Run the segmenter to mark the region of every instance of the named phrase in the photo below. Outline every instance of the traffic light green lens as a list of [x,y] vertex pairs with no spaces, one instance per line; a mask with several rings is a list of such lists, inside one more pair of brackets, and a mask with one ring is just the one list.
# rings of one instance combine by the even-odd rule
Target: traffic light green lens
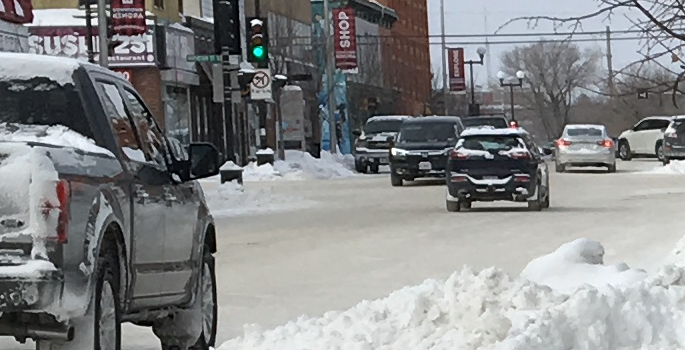
[[260,59],[264,57],[265,51],[263,47],[261,46],[257,46],[252,49],[252,53],[255,58]]

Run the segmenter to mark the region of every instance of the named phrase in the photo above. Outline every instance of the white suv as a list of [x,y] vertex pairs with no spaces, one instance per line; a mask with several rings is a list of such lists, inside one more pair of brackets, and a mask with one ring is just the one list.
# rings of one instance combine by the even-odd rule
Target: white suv
[[631,160],[634,156],[651,157],[656,157],[660,160],[663,160],[663,138],[665,130],[674,118],[673,116],[654,116],[652,117],[647,117],[638,122],[632,129],[624,131],[618,138],[618,154],[620,158],[625,161]]

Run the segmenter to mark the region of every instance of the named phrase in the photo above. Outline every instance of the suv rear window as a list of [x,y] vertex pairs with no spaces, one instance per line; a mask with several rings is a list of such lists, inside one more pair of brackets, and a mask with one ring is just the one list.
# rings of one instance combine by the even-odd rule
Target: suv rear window
[[507,128],[508,124],[505,118],[493,117],[471,117],[462,119],[463,127],[470,128],[482,126],[491,126],[495,128]]
[[403,124],[397,139],[398,142],[443,142],[457,139],[457,125],[453,123],[437,122],[415,123]]
[[685,132],[685,119],[676,119],[674,120],[673,120],[670,126],[670,127],[676,131],[676,132],[681,133]]
[[28,80],[18,80],[0,81],[0,123],[53,126],[62,125],[89,138],[94,139],[93,134],[89,126],[80,97],[73,84],[61,85],[45,77],[38,77]]
[[389,119],[384,120],[372,120],[367,122],[364,127],[364,132],[367,134],[376,134],[384,132],[397,132],[400,130],[403,120],[399,119],[395,120]]
[[489,152],[508,151],[514,149],[527,149],[522,139],[514,135],[474,135],[462,138],[456,148],[461,148],[469,150],[485,151]]

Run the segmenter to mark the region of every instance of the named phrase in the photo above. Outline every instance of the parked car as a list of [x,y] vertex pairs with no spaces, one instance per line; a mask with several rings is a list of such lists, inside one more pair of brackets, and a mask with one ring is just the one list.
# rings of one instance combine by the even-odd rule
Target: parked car
[[632,128],[621,133],[618,138],[618,153],[621,160],[628,161],[635,157],[655,157],[663,162],[663,141],[664,131],[675,117],[669,116],[654,116],[645,118],[640,121]]
[[557,140],[556,147],[555,168],[557,172],[565,172],[568,166],[579,167],[607,167],[609,173],[616,172],[616,154],[614,141],[609,137],[605,126],[597,124],[570,124],[565,126],[561,138]]
[[402,186],[404,181],[413,181],[418,178],[432,177],[437,178],[444,177],[448,154],[457,142],[464,127],[459,117],[439,116],[405,119],[395,142],[390,150],[391,186]]
[[0,335],[15,337],[18,341],[35,340],[38,349],[119,349],[121,344],[121,321],[152,327],[163,349],[210,349],[215,343],[217,319],[216,281],[214,267],[216,248],[215,224],[206,204],[202,189],[196,180],[217,174],[220,166],[217,149],[208,143],[192,143],[183,152],[167,138],[136,90],[118,74],[99,66],[71,59],[25,54],[0,53],[0,102],[0,175],[3,179],[0,189],[0,299]]
[[393,139],[399,131],[403,121],[412,117],[408,116],[396,115],[398,116],[384,115],[386,116],[375,116],[368,119],[362,130],[356,130],[352,133],[356,138],[354,150],[356,172],[365,173],[370,170],[373,173],[379,173],[379,165],[386,165],[389,163],[388,152],[390,145],[389,138]]
[[670,163],[671,160],[685,160],[685,116],[676,116],[670,123],[664,133],[663,146],[663,162],[665,165]]
[[510,201],[527,203],[529,210],[538,211],[550,207],[550,191],[548,167],[531,136],[524,129],[483,129],[467,129],[461,135],[461,139],[450,153],[447,165],[447,175],[446,208],[450,213],[472,208],[472,203],[479,201]]

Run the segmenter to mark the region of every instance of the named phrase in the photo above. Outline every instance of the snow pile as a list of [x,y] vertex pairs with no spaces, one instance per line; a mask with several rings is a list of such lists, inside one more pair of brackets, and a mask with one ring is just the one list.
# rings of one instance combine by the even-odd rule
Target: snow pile
[[215,182],[203,181],[202,184],[205,194],[206,201],[211,213],[215,217],[228,217],[244,215],[254,215],[269,212],[298,210],[308,208],[317,203],[303,198],[288,196],[282,196],[273,193],[271,188],[259,189],[252,189],[239,184],[237,181],[229,182],[220,185]]
[[319,179],[344,178],[357,175],[352,169],[354,168],[354,159],[352,155],[331,154],[327,152],[322,152],[320,159],[315,158],[306,152],[287,150],[285,154],[285,161],[275,161],[274,165],[266,164],[258,166],[257,164],[251,163],[244,167],[243,180],[247,182],[252,181],[266,181],[283,179],[288,180]]
[[[225,342],[218,350],[344,349],[375,350],[435,349],[538,350],[563,349],[591,350],[664,349],[685,348],[685,336],[680,331],[685,321],[682,302],[685,298],[685,272],[673,267],[664,268],[654,276],[647,276],[644,272],[631,270],[623,263],[617,267],[603,266],[603,248],[599,243],[587,240],[578,240],[562,246],[556,252],[532,261],[526,268],[522,278],[512,278],[502,271],[492,268],[477,272],[467,267],[451,276],[445,281],[426,280],[423,284],[394,292],[384,299],[363,302],[344,312],[329,312],[318,318],[303,317],[273,330],[265,331],[254,325],[246,326],[244,336]],[[566,276],[578,289],[562,282],[557,276]],[[602,289],[596,289],[591,283],[601,283]],[[562,290],[552,289],[561,286]]]
[[655,169],[647,171],[644,173],[651,174],[677,175],[685,174],[685,161],[671,161],[669,164],[655,168]]

